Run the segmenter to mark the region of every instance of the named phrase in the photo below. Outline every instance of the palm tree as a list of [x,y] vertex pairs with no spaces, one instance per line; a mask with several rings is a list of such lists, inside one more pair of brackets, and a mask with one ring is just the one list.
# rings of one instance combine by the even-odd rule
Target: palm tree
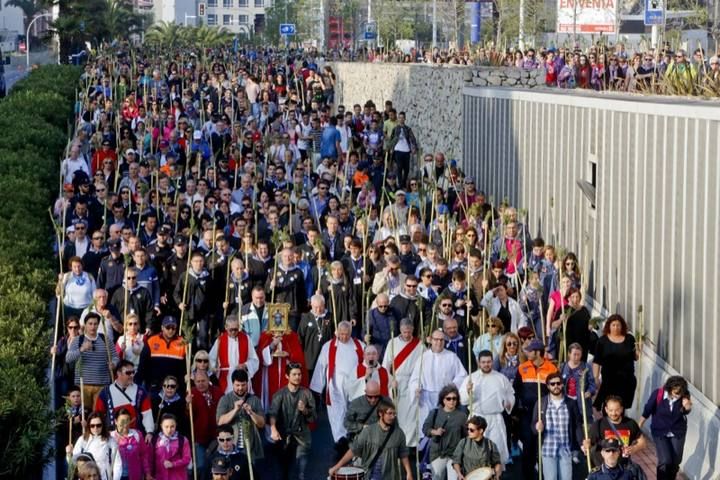
[[173,48],[177,46],[182,37],[181,31],[183,27],[173,22],[159,22],[150,27],[147,32],[145,38],[145,42],[151,45],[170,48]]

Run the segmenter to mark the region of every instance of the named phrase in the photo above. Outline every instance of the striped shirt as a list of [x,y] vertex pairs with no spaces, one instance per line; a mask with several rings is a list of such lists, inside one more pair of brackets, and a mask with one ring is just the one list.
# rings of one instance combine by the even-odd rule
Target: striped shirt
[[[112,346],[109,348],[112,365],[108,367],[108,349],[102,334],[98,334],[94,341],[85,335],[74,338],[69,347],[66,357],[66,362],[73,364],[79,361],[81,362],[80,368],[75,367],[75,384],[80,385],[80,376],[82,376],[85,385],[109,385],[112,381],[110,375],[110,368],[114,368],[119,360],[116,349]],[[80,352],[80,338],[86,339],[92,342],[92,349],[84,352]]]

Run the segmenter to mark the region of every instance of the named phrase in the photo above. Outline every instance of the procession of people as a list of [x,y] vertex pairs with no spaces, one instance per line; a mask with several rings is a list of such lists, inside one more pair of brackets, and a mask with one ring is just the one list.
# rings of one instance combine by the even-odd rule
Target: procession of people
[[57,282],[58,324],[52,349],[55,388],[68,413],[58,435],[58,478],[86,478],[87,470],[103,480],[333,478],[343,480],[538,478],[568,480],[580,470],[594,479],[643,479],[643,472],[631,458],[648,444],[640,428],[649,417],[658,454],[658,478],[674,479],[681,463],[691,401],[687,381],[673,376],[647,400],[639,423],[623,414],[635,402],[635,364],[642,350],[642,333],[631,334],[625,319],[616,313],[597,326],[583,305],[587,261],[535,235],[525,210],[490,197],[462,168],[463,161],[421,149],[433,139],[417,138],[402,104],[336,104],[334,68],[312,52],[241,49],[152,51],[120,44],[89,59],[78,89],[75,124],[61,172],[63,187],[52,213],[64,241],[56,247],[63,267]]

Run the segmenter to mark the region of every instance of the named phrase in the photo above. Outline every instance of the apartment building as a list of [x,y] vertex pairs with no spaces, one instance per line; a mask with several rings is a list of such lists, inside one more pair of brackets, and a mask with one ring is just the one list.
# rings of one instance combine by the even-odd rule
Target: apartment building
[[233,32],[247,34],[261,30],[265,23],[265,9],[272,6],[272,0],[205,0],[207,7],[205,21],[208,26],[221,26]]

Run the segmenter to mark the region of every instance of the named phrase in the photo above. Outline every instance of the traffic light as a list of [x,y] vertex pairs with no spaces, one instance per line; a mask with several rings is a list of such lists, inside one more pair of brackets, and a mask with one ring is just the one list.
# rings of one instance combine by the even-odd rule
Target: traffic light
[[206,4],[204,3],[199,3],[198,6],[198,15],[202,17],[204,17],[206,14]]

